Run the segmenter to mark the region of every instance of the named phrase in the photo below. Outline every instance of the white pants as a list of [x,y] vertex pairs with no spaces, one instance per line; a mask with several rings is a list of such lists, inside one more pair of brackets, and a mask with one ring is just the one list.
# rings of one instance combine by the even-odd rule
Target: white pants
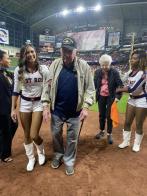
[[128,104],[129,104],[135,107],[146,108],[147,108],[147,101],[145,97],[141,98],[135,99],[132,98],[129,98],[128,100]]
[[19,111],[22,112],[36,112],[43,111],[43,106],[41,102],[41,100],[37,101],[27,101],[21,98],[20,103],[20,107]]

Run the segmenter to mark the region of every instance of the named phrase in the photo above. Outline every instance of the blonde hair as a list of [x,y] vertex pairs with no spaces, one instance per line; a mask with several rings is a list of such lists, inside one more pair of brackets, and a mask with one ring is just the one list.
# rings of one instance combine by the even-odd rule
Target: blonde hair
[[109,67],[111,65],[112,61],[112,57],[109,55],[105,54],[101,56],[99,60],[99,64],[101,65],[105,64],[109,64]]

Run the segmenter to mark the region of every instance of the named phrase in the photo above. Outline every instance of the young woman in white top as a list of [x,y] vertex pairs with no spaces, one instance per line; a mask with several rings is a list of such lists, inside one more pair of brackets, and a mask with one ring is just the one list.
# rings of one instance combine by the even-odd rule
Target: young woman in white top
[[136,128],[135,139],[134,144],[132,150],[137,153],[140,149],[141,142],[143,137],[143,123],[144,123],[147,116],[147,92],[146,90],[147,76],[145,72],[145,67],[146,69],[147,63],[146,52],[142,50],[137,50],[133,52],[131,59],[131,71],[129,75],[128,76],[128,80],[127,85],[126,87],[117,89],[117,92],[127,92],[129,93],[129,97],[127,105],[123,135],[123,142],[118,147],[122,149],[130,145],[131,131],[131,126],[134,119],[136,120]]
[[20,118],[22,126],[24,130],[24,145],[26,152],[27,158],[28,156],[29,161],[27,165],[27,171],[32,171],[34,168],[35,162],[34,149],[34,145],[36,146],[38,155],[38,159],[39,165],[43,165],[45,162],[45,154],[43,144],[43,139],[39,136],[39,132],[42,122],[42,115],[43,107],[41,101],[41,97],[43,90],[44,83],[47,82],[47,78],[49,73],[48,68],[44,65],[39,65],[37,57],[36,52],[33,46],[29,44],[22,47],[21,49],[19,63],[18,67],[16,67],[14,74],[14,87],[12,99],[12,104],[11,117],[15,122],[17,117],[16,113],[16,109],[17,101],[19,95],[21,96],[20,103],[19,112],[20,110]]

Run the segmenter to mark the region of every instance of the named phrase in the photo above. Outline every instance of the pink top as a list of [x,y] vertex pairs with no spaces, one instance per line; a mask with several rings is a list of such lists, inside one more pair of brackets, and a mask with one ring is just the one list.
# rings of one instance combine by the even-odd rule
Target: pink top
[[101,96],[109,96],[108,82],[108,79],[104,78],[103,78],[101,82],[101,86],[100,93]]

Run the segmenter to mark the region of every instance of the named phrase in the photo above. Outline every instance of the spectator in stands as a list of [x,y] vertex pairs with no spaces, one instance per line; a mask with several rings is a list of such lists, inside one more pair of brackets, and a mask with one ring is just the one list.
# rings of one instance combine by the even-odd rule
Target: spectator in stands
[[13,78],[13,74],[7,70],[10,64],[10,60],[8,54],[5,52],[1,50],[0,51],[0,161],[9,162],[13,161],[12,160],[11,155],[11,150],[12,140],[15,134],[17,127],[17,122],[14,123],[11,118],[11,101]]
[[11,116],[15,123],[17,117],[16,112],[16,106],[18,97],[21,91],[20,109],[19,107],[20,115],[20,119],[24,130],[24,134],[25,140],[24,145],[26,152],[27,158],[28,156],[29,161],[27,165],[27,171],[32,171],[34,168],[35,163],[34,148],[34,144],[36,147],[38,155],[38,159],[39,165],[43,165],[45,162],[45,155],[43,143],[43,139],[39,136],[39,132],[42,122],[42,115],[43,107],[41,101],[41,97],[43,89],[44,84],[46,81],[49,74],[48,68],[44,65],[39,65],[37,58],[36,52],[34,48],[31,44],[26,44],[25,46],[21,48],[19,63],[18,67],[16,67],[14,74],[14,87],[12,99],[12,109]]
[[127,105],[123,135],[123,141],[119,146],[119,148],[124,148],[130,145],[131,131],[131,126],[134,119],[135,117],[136,121],[136,128],[134,144],[132,149],[135,153],[136,152],[140,151],[140,146],[142,141],[143,135],[143,124],[145,121],[146,116],[147,118],[147,92],[145,88],[147,81],[147,76],[145,72],[145,68],[147,65],[147,60],[145,51],[141,50],[137,50],[133,52],[131,59],[131,71],[129,75],[128,76],[128,85],[123,88],[119,88],[118,87],[117,92],[128,92],[130,96],[129,97]]
[[[94,96],[95,92],[92,74],[88,65],[85,61],[76,57],[76,44],[75,40],[69,37],[63,39],[61,51],[61,58],[59,58],[52,63],[49,69],[50,71],[50,101],[48,97],[48,102],[50,102],[51,110],[51,127],[53,139],[53,143],[54,155],[51,165],[51,167],[55,169],[59,167],[63,158],[65,166],[66,175],[70,175],[74,174],[74,167],[76,156],[78,139],[79,135],[80,126],[80,122],[86,118],[88,114],[87,110],[94,100]],[[62,129],[65,122],[67,125],[67,139],[66,146],[64,149],[63,140],[63,131]],[[47,120],[49,113],[48,103],[44,101],[44,119]],[[48,84],[46,88],[48,92]]]
[[111,111],[111,106],[115,99],[118,100],[121,98],[121,94],[120,93],[116,94],[116,88],[123,85],[118,72],[113,68],[111,68],[112,59],[110,55],[105,54],[101,56],[99,60],[100,66],[101,68],[97,69],[99,70],[96,70],[94,79],[96,91],[96,101],[98,101],[99,113],[99,117],[100,131],[97,133],[96,138],[97,139],[101,139],[105,134],[105,122],[107,118],[107,135],[108,143],[111,144],[113,143],[112,132],[112,127],[113,129],[112,122],[110,115]]

